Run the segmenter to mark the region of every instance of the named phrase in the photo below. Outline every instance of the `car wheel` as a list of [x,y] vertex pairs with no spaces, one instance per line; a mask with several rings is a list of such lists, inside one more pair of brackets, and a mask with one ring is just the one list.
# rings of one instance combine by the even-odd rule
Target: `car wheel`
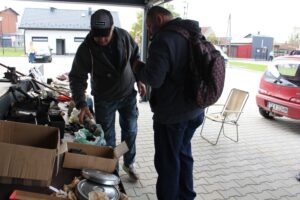
[[269,119],[274,119],[274,116],[271,115],[270,112],[265,110],[261,108],[259,108],[259,112],[264,118]]

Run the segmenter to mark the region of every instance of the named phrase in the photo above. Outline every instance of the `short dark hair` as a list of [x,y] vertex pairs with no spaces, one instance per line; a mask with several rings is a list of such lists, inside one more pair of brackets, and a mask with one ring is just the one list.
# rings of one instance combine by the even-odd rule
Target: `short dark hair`
[[168,10],[162,7],[158,6],[154,6],[150,8],[147,13],[147,18],[151,18],[152,19],[156,16],[160,14],[163,15],[173,17],[173,14]]

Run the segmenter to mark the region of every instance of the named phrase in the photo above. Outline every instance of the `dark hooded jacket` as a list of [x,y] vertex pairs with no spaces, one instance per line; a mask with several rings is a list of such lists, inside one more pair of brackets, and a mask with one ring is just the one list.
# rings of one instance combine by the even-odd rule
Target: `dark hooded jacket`
[[170,124],[192,119],[204,111],[197,107],[195,103],[188,101],[184,94],[184,85],[189,64],[189,42],[183,36],[176,32],[168,30],[168,26],[186,26],[191,31],[195,33],[200,33],[200,29],[197,22],[189,20],[182,20],[178,18],[167,23],[160,31],[155,34],[149,47],[148,57],[145,66],[137,70],[137,77],[143,82],[150,85],[152,88],[150,99],[151,108],[154,113],[153,119],[159,123]]
[[[88,75],[90,72],[91,80],[91,92],[93,96],[97,96],[97,98],[106,101],[118,100],[130,94],[134,89],[134,84],[136,80],[131,68],[134,60],[139,59],[139,52],[137,44],[133,40],[128,33],[128,32],[122,29],[115,27],[114,30],[112,42],[104,48],[95,43],[90,32],[86,37],[83,43],[79,47],[74,58],[71,70],[69,74],[71,92],[77,108],[80,108],[86,105],[85,96],[85,92],[87,88],[87,83]],[[115,44],[110,47],[111,44]]]

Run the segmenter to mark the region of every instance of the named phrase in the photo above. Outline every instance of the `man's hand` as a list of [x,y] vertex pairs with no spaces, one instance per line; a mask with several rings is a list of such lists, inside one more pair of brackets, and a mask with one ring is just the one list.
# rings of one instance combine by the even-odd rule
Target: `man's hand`
[[146,90],[146,86],[140,81],[138,81],[137,84],[138,91],[141,97],[144,97],[145,96],[147,91]]
[[88,107],[86,105],[84,108],[83,106],[80,110],[79,119],[80,124],[84,124],[83,123],[85,117],[90,117],[88,118],[93,119],[93,116],[90,111]]

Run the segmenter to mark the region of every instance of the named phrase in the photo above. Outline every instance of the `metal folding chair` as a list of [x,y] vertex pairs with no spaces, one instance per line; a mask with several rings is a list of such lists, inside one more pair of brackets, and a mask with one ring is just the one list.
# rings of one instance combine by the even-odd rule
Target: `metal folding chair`
[[[213,113],[209,113],[207,107],[205,117],[203,122],[200,134],[202,138],[212,145],[216,145],[218,142],[221,132],[223,132],[223,135],[229,139],[235,142],[238,142],[238,125],[239,127],[238,121],[249,96],[249,93],[245,91],[239,89],[233,88],[230,92],[225,104],[223,105],[217,104],[211,105],[214,106],[223,106],[223,107],[221,112]],[[203,135],[203,130],[205,123],[205,122],[208,119],[215,122],[221,123],[221,125],[216,141],[213,142]],[[230,137],[225,134],[224,127],[225,124],[234,125],[236,126],[236,139]]]

